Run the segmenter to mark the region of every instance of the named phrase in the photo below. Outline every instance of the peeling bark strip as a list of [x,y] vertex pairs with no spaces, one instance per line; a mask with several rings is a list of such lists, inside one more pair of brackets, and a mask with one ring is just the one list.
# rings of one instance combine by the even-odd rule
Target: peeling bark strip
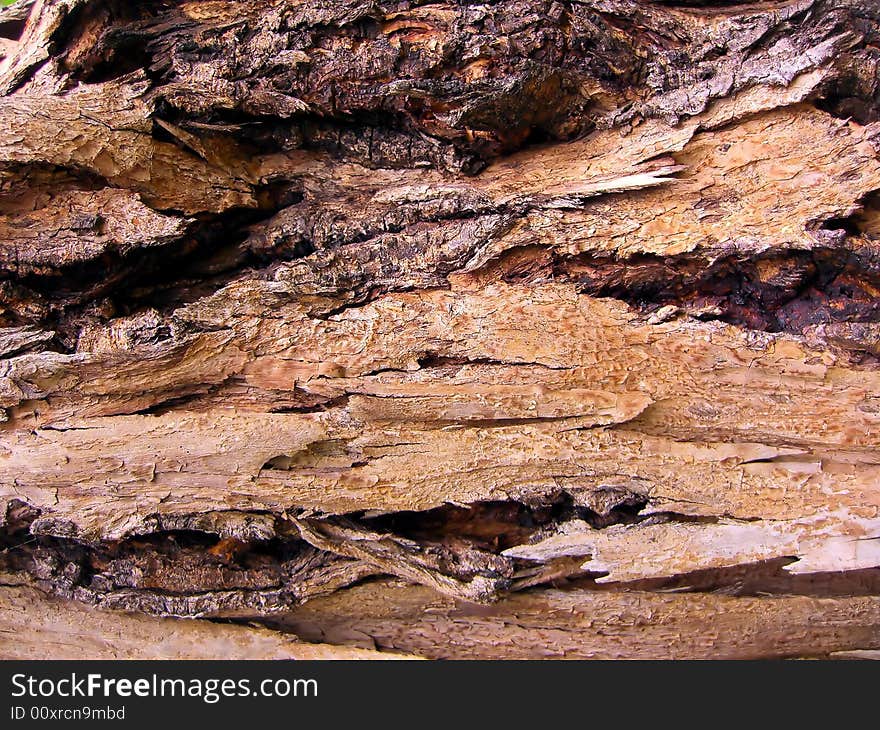
[[[880,10],[869,0],[790,0],[755,4],[610,0],[488,2],[477,5],[414,2],[21,0],[0,11],[0,550],[2,629],[27,638],[1,647],[2,656],[29,656],[50,644],[61,655],[147,656],[138,638],[160,626],[174,638],[157,656],[198,656],[193,642],[224,642],[242,656],[355,656],[355,649],[304,645],[299,639],[434,657],[722,657],[868,655],[880,648],[880,428]],[[56,627],[88,616],[95,629],[78,648],[57,643]],[[276,632],[178,618],[262,621]]]

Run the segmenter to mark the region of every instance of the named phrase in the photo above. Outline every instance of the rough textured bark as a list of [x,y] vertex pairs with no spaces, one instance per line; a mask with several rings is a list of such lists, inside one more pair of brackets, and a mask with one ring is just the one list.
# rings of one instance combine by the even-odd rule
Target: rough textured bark
[[[880,648],[880,440],[880,10],[873,0],[802,0],[752,3],[639,0],[523,0],[477,4],[420,2],[22,0],[0,11],[0,553],[10,586],[0,594],[5,632],[26,614],[97,617],[88,652],[137,655],[138,636],[155,624],[273,656],[301,650],[297,639],[365,647],[432,657],[643,657],[870,656]],[[184,618],[259,621],[275,631],[263,632]],[[87,606],[145,614],[123,619]],[[33,589],[53,594],[28,606]],[[4,644],[4,656],[32,652]]]
[[67,602],[45,596],[42,592],[26,586],[4,586],[0,591],[0,602],[5,618],[0,637],[0,650],[4,659],[32,660],[59,659],[157,659],[166,660],[223,658],[233,660],[276,659],[326,659],[357,660],[405,658],[394,653],[297,641],[294,637],[258,628],[198,621],[184,621],[100,610],[79,603]]

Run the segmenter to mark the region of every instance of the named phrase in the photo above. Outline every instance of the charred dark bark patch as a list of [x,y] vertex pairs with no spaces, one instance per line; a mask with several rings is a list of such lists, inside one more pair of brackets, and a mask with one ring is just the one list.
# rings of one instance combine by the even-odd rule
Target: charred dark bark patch
[[[810,251],[722,256],[707,262],[703,256],[689,254],[676,257],[637,256],[622,260],[585,255],[556,263],[554,276],[577,283],[582,292],[595,296],[619,298],[649,314],[665,306],[675,306],[700,319],[716,319],[750,329],[800,334],[817,325],[846,322],[873,323],[880,321],[877,293],[880,282],[880,272],[866,265],[865,256],[854,252],[820,248]],[[827,229],[842,230],[853,225],[848,219],[826,222]]]
[[277,611],[325,590],[357,580],[371,569],[310,546],[278,521],[279,533],[256,541],[190,529],[172,529],[111,541],[84,543],[69,538],[29,533],[30,526],[40,514],[22,503],[8,510],[5,527],[0,532],[0,569],[28,575],[37,585],[54,594],[104,606],[169,615],[192,615],[242,611]]
[[541,505],[531,506],[516,502],[488,502],[465,506],[450,505],[425,512],[403,512],[363,519],[363,524],[374,530],[392,532],[409,539],[439,543],[446,541],[467,540],[480,549],[498,552],[524,542],[542,527],[546,526],[559,519],[563,514],[572,512],[571,500],[561,495],[558,501]]
[[[258,610],[274,612],[304,600],[330,586],[354,582],[368,575],[424,576],[425,583],[470,600],[496,600],[507,591],[604,575],[579,568],[585,557],[552,560],[542,574],[531,562],[503,557],[504,550],[536,541],[575,521],[600,531],[613,525],[655,524],[695,521],[714,523],[714,518],[699,519],[671,513],[640,515],[647,499],[620,487],[598,488],[575,496],[562,490],[530,504],[511,500],[445,506],[422,512],[405,511],[381,515],[359,513],[338,517],[298,516],[291,511],[292,519],[269,515],[264,539],[190,528],[168,529],[112,540],[85,542],[61,536],[62,526],[51,518],[42,525],[40,512],[19,501],[9,506],[0,538],[0,569],[28,575],[47,591],[110,607],[133,608],[154,613],[180,615]],[[641,582],[661,590],[673,585],[700,591],[727,590],[729,573],[715,570],[666,581]],[[327,445],[311,456],[313,463],[274,460],[265,468],[321,468],[320,462],[344,454],[344,445]],[[353,555],[344,542],[336,542],[341,534],[359,534],[365,553]],[[492,581],[492,592],[453,588],[478,578]],[[801,584],[780,582],[780,590]]]
[[[190,221],[188,233],[158,247],[132,247],[126,252],[109,249],[98,258],[67,264],[60,260],[57,268],[21,275],[15,271],[0,269],[0,282],[6,282],[8,292],[2,319],[10,326],[40,323],[56,332],[59,351],[74,351],[82,329],[149,311],[169,314],[183,304],[211,294],[233,280],[255,270],[265,269],[281,261],[298,259],[313,252],[307,243],[258,249],[247,245],[252,226],[272,215],[273,211],[242,209],[215,216],[207,215]],[[89,225],[100,225],[99,218]]]
[[165,0],[150,0],[134,3],[117,0],[94,0],[74,8],[55,38],[56,46],[60,50],[59,61],[73,80],[83,83],[99,83],[117,78],[136,71],[150,69],[152,57],[148,47],[148,39],[137,28],[174,4]]

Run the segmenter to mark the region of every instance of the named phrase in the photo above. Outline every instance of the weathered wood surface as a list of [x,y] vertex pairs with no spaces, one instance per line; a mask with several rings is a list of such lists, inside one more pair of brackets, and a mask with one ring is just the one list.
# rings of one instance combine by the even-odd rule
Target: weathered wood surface
[[109,660],[130,659],[168,660],[213,659],[245,660],[264,659],[324,659],[357,660],[404,658],[393,652],[379,652],[352,647],[301,642],[288,635],[257,628],[199,621],[180,621],[130,613],[102,611],[80,603],[62,601],[25,586],[0,587],[0,606],[4,617],[0,638],[0,657],[4,660],[80,660],[84,658]]
[[[621,651],[595,638],[620,610],[656,605],[669,620],[650,621],[629,656],[800,655],[874,650],[880,558],[880,96],[880,10],[869,0],[801,0],[752,4],[608,0],[491,2],[478,5],[265,0],[125,3],[117,0],[22,0],[0,13],[0,505],[4,568],[69,601],[162,616],[268,619],[295,631],[300,617],[329,605],[378,646],[434,656],[509,656],[515,630],[479,633],[476,649],[419,638],[418,602],[431,591],[442,607],[493,604],[467,616],[527,614],[546,655],[611,656]],[[391,628],[357,606],[375,588],[350,586],[381,575],[409,584],[380,595],[403,618]],[[597,632],[540,624],[546,601],[589,615]],[[663,655],[669,625],[707,637],[723,613],[725,639],[686,641]],[[836,629],[802,629],[812,611]]]
[[876,596],[821,598],[804,596],[732,597],[710,593],[690,594],[541,590],[518,594],[491,606],[458,604],[422,586],[377,584],[354,587],[298,607],[274,625],[315,641],[326,641],[345,646],[413,653],[436,659],[635,659],[697,659],[830,658],[838,652],[855,652],[851,658],[869,658],[880,644],[880,599]]

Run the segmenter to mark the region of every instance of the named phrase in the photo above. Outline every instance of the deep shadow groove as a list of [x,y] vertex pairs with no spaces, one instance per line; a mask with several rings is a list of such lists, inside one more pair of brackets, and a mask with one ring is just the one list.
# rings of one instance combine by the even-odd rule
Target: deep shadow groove
[[17,40],[20,38],[25,26],[26,20],[13,19],[5,22],[0,22],[0,38],[5,38],[11,40]]
[[10,177],[0,186],[0,213],[4,214],[37,209],[31,204],[25,204],[39,193],[72,190],[97,191],[110,186],[108,180],[89,170],[75,167],[64,167],[42,162],[23,164],[5,162],[0,164],[0,169]]
[[862,125],[870,124],[880,120],[880,83],[876,80],[863,79],[854,74],[845,74],[834,78],[821,95],[814,103],[816,107],[839,119],[852,120]]
[[209,386],[199,387],[191,392],[186,392],[172,398],[161,401],[141,410],[134,411],[129,415],[156,416],[160,416],[173,411],[186,410],[188,405],[210,395],[218,390],[224,385],[226,381]]
[[[170,597],[209,596],[213,593],[236,594],[243,605],[256,609],[271,600],[277,604],[273,610],[296,601],[297,580],[320,580],[320,573],[345,560],[309,545],[282,525],[274,536],[263,539],[240,539],[195,529],[170,529],[123,539],[89,543],[70,538],[29,534],[28,527],[38,515],[32,511],[0,529],[0,570],[31,575],[40,588],[64,597],[95,603],[108,603],[111,607],[161,613],[164,601]],[[16,509],[21,514],[27,505],[19,505]]]
[[782,568],[795,562],[795,558],[780,558],[723,568],[714,568],[699,570],[682,575],[612,584],[597,584],[591,579],[574,579],[558,586],[573,589],[586,586],[596,590],[626,590],[660,592],[711,592],[735,596],[798,595],[821,597],[848,596],[870,596],[880,594],[880,568],[875,568],[838,572],[799,574],[787,572]]
[[[880,267],[871,250],[857,252],[832,248],[817,248],[810,251],[770,252],[753,256],[738,254],[721,257],[708,265],[704,257],[696,254],[662,257],[644,254],[623,259],[585,254],[555,261],[553,278],[575,283],[581,292],[592,296],[617,298],[646,313],[651,313],[667,305],[677,306],[687,313],[704,320],[717,320],[754,330],[800,334],[813,325],[846,322],[869,323],[880,322],[880,302],[874,293],[880,284]],[[827,220],[823,230],[854,232],[856,224],[852,218]]]
[[823,222],[821,226],[821,230],[827,230],[831,231],[840,230],[844,231],[847,236],[857,236],[861,234],[859,226],[855,216],[843,217],[830,218]]
[[468,506],[448,505],[423,512],[404,511],[360,520],[369,529],[381,532],[386,531],[414,540],[441,543],[449,540],[466,539],[481,549],[498,552],[523,543],[540,528],[545,527],[573,513],[571,497],[563,493],[557,496],[556,500],[544,505],[532,506],[513,501],[499,501],[477,502]]
[[595,529],[599,529],[618,524],[635,524],[646,519],[639,514],[648,504],[647,497],[624,491],[620,493],[610,507],[602,511],[598,511],[585,507],[575,507],[575,514]]
[[[30,532],[41,513],[14,499],[7,508],[4,527],[0,529],[0,569],[32,575],[44,589],[64,596],[99,602],[106,600],[133,601],[129,593],[134,590],[152,605],[161,607],[164,596],[188,596],[233,590],[248,593],[259,603],[261,592],[281,589],[295,595],[299,582],[349,560],[305,543],[289,521],[275,517],[271,533],[259,538],[223,536],[213,529],[162,529],[153,533],[94,543]],[[574,503],[572,496],[562,490],[530,505],[513,500],[476,502],[467,506],[446,505],[421,512],[405,511],[380,515],[357,513],[329,520],[340,520],[356,528],[418,543],[422,550],[444,549],[450,557],[476,550],[491,557],[553,531],[561,523],[580,519],[598,529],[620,524],[668,522],[714,522],[717,518],[665,513],[641,516],[645,500],[623,490],[596,511]],[[563,589],[624,590],[659,592],[713,592],[734,595],[798,595],[821,596],[872,595],[880,594],[880,568],[796,576],[781,569],[795,559],[782,557],[757,563],[692,571],[686,574],[614,584],[596,584],[599,573],[581,574],[574,565],[569,578],[547,577],[542,583]],[[345,444],[321,448],[315,455],[335,455]]]
[[[270,407],[267,412],[280,414],[285,413],[316,413],[325,412],[337,408],[341,408],[346,406],[350,398],[349,394],[346,393],[341,395],[320,400],[313,404],[305,405],[279,405]],[[263,468],[270,468],[267,465]]]
[[[311,254],[309,246],[277,247],[270,250],[253,250],[245,245],[251,226],[269,218],[277,212],[269,192],[266,196],[266,209],[234,209],[221,214],[198,216],[189,233],[165,245],[135,248],[123,254],[109,250],[98,259],[68,265],[49,275],[30,274],[20,277],[0,270],[0,282],[6,280],[46,303],[48,310],[39,325],[57,332],[59,351],[73,351],[80,329],[84,322],[100,317],[112,318],[129,316],[148,309],[168,313],[182,305],[209,295],[246,272]],[[11,319],[16,313],[15,303],[11,301],[6,317],[8,324],[31,323],[26,316]],[[102,314],[95,315],[95,303],[101,303]]]
[[[100,83],[112,80],[136,71],[142,71],[151,77],[152,55],[150,49],[149,20],[170,7],[168,0],[144,0],[140,2],[130,2],[126,0],[103,0],[75,7],[52,39],[54,45],[60,52],[60,61],[74,80],[84,83]],[[98,31],[99,35],[94,39],[93,34]]]

